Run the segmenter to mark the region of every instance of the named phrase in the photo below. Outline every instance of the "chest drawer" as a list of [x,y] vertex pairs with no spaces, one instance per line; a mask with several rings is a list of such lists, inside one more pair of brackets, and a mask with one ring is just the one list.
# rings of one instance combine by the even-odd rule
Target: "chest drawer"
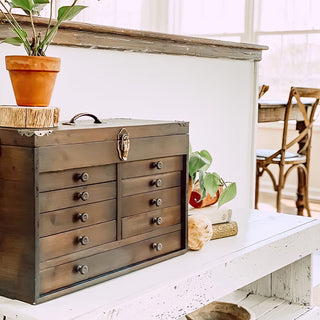
[[39,176],[39,192],[66,188],[80,186],[88,184],[93,184],[111,181],[116,179],[116,167],[113,163],[113,165],[100,166],[94,167],[89,167],[74,169],[52,172],[41,173]]
[[40,214],[39,221],[39,233],[40,237],[42,237],[70,230],[84,227],[116,219],[116,199],[111,200],[103,201],[86,205],[78,206],[55,211],[47,212]]
[[47,260],[74,252],[84,250],[88,248],[110,242],[116,240],[116,221],[111,221],[109,222],[103,223],[89,227],[81,228],[76,230],[58,234],[42,238],[41,237],[39,243],[40,249],[40,261],[44,261]]
[[[110,141],[95,142],[80,144],[49,146],[39,148],[39,172],[43,172],[56,171],[68,169],[103,165],[120,162],[117,147],[117,143],[114,139]],[[130,150],[128,154],[128,161],[133,161],[158,157],[180,155],[187,153],[188,138],[187,135],[173,135],[169,136],[152,137],[133,139],[130,140]]]
[[122,205],[122,216],[124,217],[155,210],[165,208],[167,207],[180,205],[181,199],[181,189],[182,188],[178,187],[152,192],[125,197],[123,197]]
[[116,182],[109,182],[92,185],[82,186],[52,191],[43,192],[39,193],[39,204],[40,212],[54,211],[59,209],[71,207],[89,203],[111,199],[116,197]]
[[178,156],[174,157],[160,157],[146,160],[131,162],[121,163],[121,178],[130,178],[142,176],[147,176],[151,175],[183,170],[183,156]]
[[129,245],[105,252],[85,258],[44,270],[40,272],[40,291],[42,294],[85,280],[98,275],[102,275],[122,267],[131,265],[147,259],[151,259],[161,255],[181,249],[182,243],[181,236],[181,232],[178,231]]
[[181,184],[181,172],[172,172],[170,173],[160,174],[140,177],[127,179],[122,179],[121,184],[122,196],[126,196],[153,191],[180,186]]
[[151,232],[162,228],[181,223],[181,206],[175,206],[159,210],[152,211],[142,214],[135,215],[124,218],[122,218],[122,238],[128,238],[139,234]]

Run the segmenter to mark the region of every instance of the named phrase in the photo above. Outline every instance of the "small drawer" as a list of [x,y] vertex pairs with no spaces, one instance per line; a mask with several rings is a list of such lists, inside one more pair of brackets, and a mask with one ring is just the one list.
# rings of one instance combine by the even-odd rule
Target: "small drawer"
[[42,237],[54,234],[88,226],[116,219],[116,199],[109,200],[95,203],[87,205],[78,206],[70,208],[40,214],[39,221],[39,233],[40,237]]
[[121,178],[125,179],[126,178],[131,178],[141,176],[151,175],[183,170],[183,156],[177,156],[175,157],[167,157],[155,158],[148,160],[139,161],[122,163],[121,166]]
[[122,202],[121,207],[122,217],[124,217],[146,212],[164,208],[174,206],[180,205],[182,197],[181,196],[181,187],[176,187],[172,188],[137,195],[125,197],[122,198]]
[[152,211],[142,214],[135,215],[128,217],[122,219],[122,238],[128,238],[140,234],[151,232],[156,230],[162,228],[181,223],[181,206],[175,206],[159,210]]
[[168,188],[177,187],[181,185],[181,172],[174,172],[170,173],[153,175],[135,178],[125,179],[121,180],[121,192],[122,196],[126,196],[153,191],[160,190]]
[[39,206],[40,212],[44,212],[57,210],[74,206],[106,200],[111,199],[116,197],[116,182],[107,182],[93,185],[89,185],[85,186],[65,189],[55,191],[51,191],[43,192],[39,193]]
[[81,228],[75,230],[54,235],[42,238],[41,237],[39,241],[40,253],[40,262],[45,261],[57,257],[71,253],[79,251],[116,240],[116,223],[114,220],[109,222],[103,223],[89,227]]
[[86,280],[90,278],[108,273],[124,267],[160,256],[181,249],[182,247],[181,231],[171,233],[153,238],[105,252],[85,258],[51,268],[46,269],[40,272],[40,293],[43,294],[79,282]]
[[89,184],[101,183],[104,182],[111,181],[116,179],[116,165],[107,165],[105,166],[89,167],[67,170],[62,171],[52,172],[43,173],[39,174],[39,192],[53,190],[78,186]]

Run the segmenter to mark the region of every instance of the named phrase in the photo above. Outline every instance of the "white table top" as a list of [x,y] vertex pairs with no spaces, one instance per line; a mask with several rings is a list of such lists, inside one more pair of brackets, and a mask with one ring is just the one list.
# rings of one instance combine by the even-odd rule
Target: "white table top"
[[202,250],[194,252],[190,251],[183,255],[79,291],[35,306],[18,301],[0,297],[0,315],[5,315],[8,319],[25,320],[65,320],[75,319],[79,320],[152,319],[177,319],[181,316],[196,309],[205,304],[229,293],[276,270],[318,250],[320,245],[320,221],[312,218],[256,211],[234,210],[233,217],[239,224],[239,234],[232,237],[210,241]]

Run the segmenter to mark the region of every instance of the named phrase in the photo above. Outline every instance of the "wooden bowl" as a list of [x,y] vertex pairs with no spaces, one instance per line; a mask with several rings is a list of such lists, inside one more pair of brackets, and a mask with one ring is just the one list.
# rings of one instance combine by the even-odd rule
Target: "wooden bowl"
[[232,303],[214,301],[211,303],[185,316],[189,320],[256,320],[255,315],[250,311],[242,307]]

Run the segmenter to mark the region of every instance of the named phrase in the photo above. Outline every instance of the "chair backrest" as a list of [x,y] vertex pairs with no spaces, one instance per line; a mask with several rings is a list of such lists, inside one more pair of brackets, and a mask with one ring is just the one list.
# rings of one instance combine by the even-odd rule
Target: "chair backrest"
[[[305,154],[309,152],[311,140],[313,123],[316,110],[319,103],[320,95],[320,89],[308,88],[295,87],[291,87],[285,113],[283,133],[282,144],[282,152],[284,152],[295,144],[303,141],[303,147],[299,147],[297,152],[300,154]],[[297,136],[292,139],[288,140],[288,134],[289,118],[292,108],[295,103],[297,104],[303,120],[301,120],[300,125],[299,131],[297,131]],[[309,98],[308,101],[303,103],[301,100],[303,98]]]
[[259,88],[259,92],[258,96],[259,100],[269,89],[269,86],[264,84],[260,87]]

